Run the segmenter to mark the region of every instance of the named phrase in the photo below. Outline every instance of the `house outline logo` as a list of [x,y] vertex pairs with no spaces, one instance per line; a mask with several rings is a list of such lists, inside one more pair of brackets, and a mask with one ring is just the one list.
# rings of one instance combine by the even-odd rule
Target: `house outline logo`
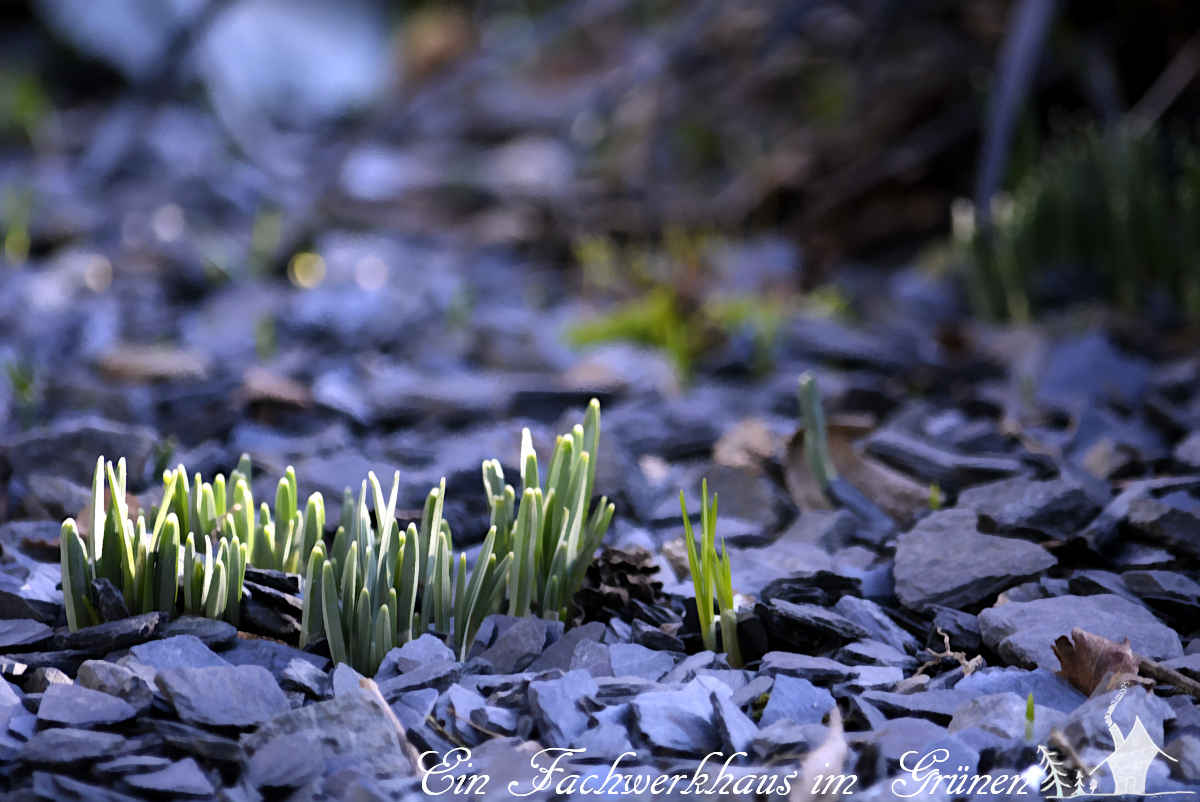
[[[1076,767],[1073,782],[1069,770],[1063,764],[1056,753],[1043,745],[1037,746],[1044,778],[1041,787],[1046,799],[1135,795],[1148,797],[1190,795],[1196,795],[1196,791],[1182,790],[1164,791],[1148,793],[1146,789],[1146,778],[1152,763],[1160,757],[1172,762],[1177,760],[1164,751],[1152,738],[1139,717],[1135,716],[1128,733],[1123,734],[1112,718],[1113,711],[1126,694],[1129,682],[1123,682],[1105,714],[1105,722],[1113,740],[1114,749],[1102,761],[1086,772]],[[1111,780],[1112,790],[1100,791],[1102,768],[1106,768]]]

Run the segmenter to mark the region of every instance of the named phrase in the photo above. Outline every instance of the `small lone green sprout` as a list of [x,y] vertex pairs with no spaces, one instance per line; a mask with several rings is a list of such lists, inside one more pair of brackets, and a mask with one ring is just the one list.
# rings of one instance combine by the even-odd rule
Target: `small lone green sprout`
[[811,472],[823,489],[827,489],[831,481],[837,478],[838,474],[829,452],[825,418],[815,377],[807,371],[800,376],[798,387],[798,396],[801,415],[805,425],[804,442],[805,458]]
[[1034,735],[1035,705],[1033,693],[1031,692],[1027,695],[1025,717],[1026,721],[1025,728],[1025,740],[1032,742]]
[[702,639],[706,650],[717,651],[716,620],[713,613],[713,596],[716,596],[722,640],[730,665],[736,668],[742,665],[733,595],[730,557],[723,541],[721,554],[718,558],[715,546],[715,533],[718,503],[716,493],[709,500],[706,478],[702,483],[702,497],[701,518],[702,539],[698,550],[687,508],[684,493],[680,490],[680,500],[690,572],[693,583]]
[[936,511],[940,510],[944,504],[944,495],[938,483],[935,482],[930,484],[929,493],[929,506],[931,510]]

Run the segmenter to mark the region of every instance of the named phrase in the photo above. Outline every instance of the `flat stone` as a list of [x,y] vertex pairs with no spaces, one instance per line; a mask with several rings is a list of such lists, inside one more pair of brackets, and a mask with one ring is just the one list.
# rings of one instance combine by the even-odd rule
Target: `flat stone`
[[180,635],[188,635],[198,638],[208,649],[219,650],[228,648],[234,645],[237,639],[237,628],[225,621],[197,616],[182,616],[167,623],[163,629],[162,634],[164,638]]
[[1064,596],[1027,602],[1011,602],[984,610],[979,617],[982,638],[987,645],[1009,663],[1026,667],[1041,667],[1055,672],[1061,667],[1051,647],[1058,636],[1069,635],[1072,628],[1080,625],[1095,634],[1117,641],[1129,637],[1134,653],[1157,660],[1181,656],[1183,651],[1178,635],[1144,607],[1118,596],[1104,594],[1091,596]]
[[44,623],[30,618],[0,620],[0,651],[20,651],[22,647],[32,650],[40,649],[50,644],[53,632],[51,628]]
[[331,676],[306,660],[293,659],[284,670],[280,685],[285,690],[294,690],[303,692],[316,699],[326,698],[332,694]]
[[293,640],[299,636],[302,613],[301,603],[298,599],[266,586],[254,585],[248,582],[244,586],[239,613],[239,626],[242,630],[280,640]]
[[486,715],[487,702],[481,695],[458,684],[454,684],[440,697],[435,707],[434,716],[442,725],[449,737],[469,747],[476,746],[485,738],[485,734],[472,723],[477,714],[481,716]]
[[119,776],[132,773],[142,773],[158,770],[171,765],[171,760],[162,756],[152,755],[124,755],[119,757],[96,764],[93,769],[99,773],[114,776]]
[[426,719],[432,712],[439,697],[438,690],[431,688],[425,688],[403,693],[389,706],[407,730],[416,729],[424,725]]
[[[268,758],[282,749],[300,750],[316,743],[317,747],[303,752],[321,775],[329,775],[352,764],[378,778],[412,776],[414,768],[407,758],[403,734],[393,722],[390,711],[372,694],[360,693],[347,695],[284,712],[263,722],[254,731],[241,736],[240,743],[244,750],[247,770],[253,769],[251,777],[262,782],[288,783]],[[271,745],[281,738],[289,747]],[[262,749],[271,749],[262,759],[257,757]]]
[[870,638],[888,645],[901,652],[914,653],[920,645],[915,637],[895,623],[878,604],[869,600],[847,595],[840,598],[834,607],[835,611],[867,631]]
[[192,757],[173,763],[167,767],[150,773],[129,775],[124,778],[125,782],[138,789],[158,793],[168,793],[185,797],[208,796],[214,793],[213,786]]
[[956,690],[933,690],[910,693],[899,693],[875,690],[863,693],[862,698],[890,717],[913,717],[926,718],[939,724],[947,724],[957,709],[971,698],[971,694]]
[[[58,621],[63,609],[61,601],[50,601],[31,597],[0,586],[0,617],[7,619],[32,619],[46,624],[53,625]],[[13,582],[13,586],[19,586],[18,582]]]
[[38,732],[24,745],[18,758],[26,763],[44,765],[62,765],[77,764],[84,761],[94,761],[114,756],[120,753],[126,746],[126,739],[118,734],[66,727],[55,727]]
[[842,573],[834,570],[817,570],[799,571],[780,579],[773,580],[764,587],[759,595],[760,601],[767,603],[776,598],[797,604],[813,604],[831,609],[841,597],[848,595],[862,596],[862,577],[859,571]]
[[976,514],[970,510],[952,508],[934,513],[921,520],[912,530],[897,539],[894,570],[896,595],[906,607],[920,611],[936,604],[962,609],[989,600],[1002,590],[1037,576],[1057,562],[1044,548],[1025,541],[982,534],[978,531]]
[[914,658],[895,649],[891,646],[874,640],[863,640],[848,644],[840,649],[835,655],[836,660],[849,665],[866,665],[889,666],[899,668],[907,672],[916,668],[917,662]]
[[780,720],[788,720],[799,724],[812,723],[820,723],[835,703],[833,697],[828,691],[817,687],[807,680],[786,675],[777,675],[767,703],[759,723],[764,727]]
[[88,660],[81,665],[76,676],[76,684],[123,700],[140,713],[148,709],[153,702],[154,692],[149,683],[144,678],[125,666],[101,660]]
[[77,650],[59,650],[40,652],[23,652],[12,654],[0,655],[0,673],[12,677],[28,676],[37,668],[52,667],[69,674],[75,673],[81,664],[96,653],[91,651]]
[[277,714],[291,709],[287,699],[269,671],[259,666],[220,666],[222,667],[177,668],[160,671],[157,680],[159,687],[174,706],[179,716],[184,722],[216,726],[247,727],[259,724]]
[[1200,600],[1200,584],[1183,574],[1177,572],[1152,570],[1140,571],[1125,571],[1121,576],[1128,589],[1141,598],[1153,600],[1178,602],[1195,605]]
[[950,648],[972,654],[978,654],[982,643],[977,615],[934,604],[925,611],[933,613],[930,638],[934,639],[935,644],[943,641],[940,633],[944,633],[950,638]]
[[[798,571],[823,569],[828,570],[833,567],[833,560],[828,550],[820,545],[794,540],[786,532],[769,545],[758,548],[743,548],[729,547],[733,585],[737,591],[749,595],[759,595],[764,587],[773,581],[784,578]],[[853,520],[849,513],[843,513],[846,517],[840,520]]]
[[1086,697],[1060,676],[1044,668],[1029,670],[1013,667],[999,667],[987,666],[957,680],[953,688],[969,693],[981,695],[1011,692],[1025,700],[1030,693],[1034,694],[1035,704],[1068,714],[1085,701]]
[[361,692],[361,681],[364,677],[347,663],[337,663],[334,668],[331,677],[332,692],[335,697]]
[[50,723],[83,728],[115,724],[133,718],[138,712],[121,698],[74,684],[52,684],[44,693],[37,713],[39,720]]
[[712,688],[704,683],[713,681],[698,677],[678,690],[652,691],[640,694],[631,703],[634,723],[646,741],[655,751],[669,754],[690,755],[705,754],[720,748],[720,737],[714,724],[714,707],[711,700]]
[[1200,514],[1172,503],[1167,497],[1156,497],[1156,495],[1177,491],[1195,492],[1200,486],[1200,476],[1167,477],[1131,482],[1114,497],[1080,536],[1096,552],[1105,552],[1118,543],[1123,531],[1194,558],[1200,557],[1200,545],[1193,535],[1200,530]]
[[170,720],[150,719],[150,725],[154,732],[166,743],[172,747],[185,753],[210,760],[228,764],[239,764],[243,760],[244,754],[239,742],[235,739],[206,730],[201,727]]
[[61,650],[80,650],[98,656],[146,642],[156,637],[168,617],[159,610],[119,620],[107,622],[60,635],[56,644]]
[[273,569],[269,569],[247,566],[245,574],[245,580],[261,586],[273,589],[287,595],[295,596],[300,593],[300,576]]
[[95,455],[125,456],[130,477],[143,476],[145,464],[160,440],[152,428],[141,426],[131,426],[91,416],[57,420],[49,425],[32,429],[7,439],[2,450],[14,473],[51,472],[58,476],[91,477],[95,468]]
[[0,707],[5,707],[21,704],[22,692],[12,684],[5,680],[0,680]]
[[883,689],[888,690],[893,688],[904,679],[904,673],[900,668],[885,666],[859,666],[854,676],[849,680],[836,684],[833,689],[834,695],[839,698],[861,693],[867,690]]
[[52,684],[70,684],[74,681],[64,672],[57,668],[51,667],[40,667],[33,670],[25,684],[24,689],[27,693],[42,693]]
[[577,738],[574,747],[586,750],[585,754],[610,763],[626,752],[634,751],[626,726],[615,723],[601,723],[586,730]]
[[852,679],[858,672],[858,668],[846,665],[824,657],[816,657],[788,652],[774,651],[764,655],[760,664],[760,672],[772,676],[784,675],[792,677],[799,677],[817,685],[827,685]]
[[760,729],[751,742],[749,751],[757,761],[769,761],[774,758],[791,759],[799,758],[824,740],[826,728],[818,724],[799,724],[787,719],[780,719]]
[[531,671],[542,671],[557,668],[565,672],[571,670],[573,657],[577,646],[585,640],[598,642],[603,638],[605,631],[605,624],[598,622],[590,622],[582,626],[576,627],[568,631],[528,665],[527,669]]
[[579,704],[585,697],[595,695],[598,691],[598,686],[590,674],[582,670],[576,670],[556,679],[530,682],[528,688],[529,705],[539,729],[542,741],[546,746],[569,747],[573,739],[586,729],[589,717]]
[[1088,402],[1115,400],[1131,407],[1144,392],[1151,377],[1151,365],[1146,359],[1126,353],[1116,348],[1102,332],[1091,331],[1079,336],[1056,343],[1049,354],[1037,383],[1036,394],[1039,402],[1075,409]]
[[868,633],[861,627],[837,613],[814,604],[795,604],[775,597],[768,605],[758,604],[755,609],[773,639],[796,651],[822,651],[829,648],[835,648],[849,642],[867,637]]
[[[956,710],[948,726],[949,731],[953,733],[969,728],[975,727],[1004,739],[1014,739],[1024,737],[1027,723],[1027,698],[1011,692],[1005,692],[978,696],[968,701]],[[1036,704],[1035,699],[1033,726],[1033,740],[1037,743],[1043,742],[1054,728],[1060,727],[1068,715],[1064,712]]]
[[308,730],[278,735],[259,746],[247,763],[246,778],[254,787],[276,789],[301,787],[321,776],[324,767],[321,762],[314,760],[313,756],[321,753],[321,742],[316,733]]
[[423,664],[434,662],[454,661],[456,656],[443,640],[429,633],[423,633],[419,637],[389,651],[385,656],[375,676],[376,680],[387,679],[412,670]]
[[1020,474],[1022,468],[1019,460],[1005,456],[977,456],[964,454],[938,446],[899,430],[882,428],[869,435],[865,446],[866,452],[924,483],[935,483],[948,492],[954,493],[970,485]]
[[1192,469],[1200,469],[1200,429],[1190,433],[1175,445],[1172,454],[1175,460]]
[[747,682],[744,686],[733,693],[731,700],[741,708],[745,708],[751,704],[761,700],[765,702],[764,696],[769,693],[774,683],[774,678],[760,674]]
[[642,678],[626,676],[626,677],[596,678],[597,691],[593,699],[598,703],[609,706],[630,702],[634,698],[640,694],[652,690],[663,690],[666,686],[662,683],[656,682]]
[[87,800],[87,802],[137,802],[138,798],[103,787],[89,783],[82,782],[71,777],[46,771],[35,771],[32,775],[32,791],[38,799],[69,800]]
[[507,628],[491,647],[479,656],[492,665],[495,673],[513,673],[524,670],[546,649],[547,639],[547,631],[545,623],[533,617],[520,619]]
[[724,668],[728,667],[718,655],[711,651],[706,650],[686,657],[675,665],[661,680],[664,685],[680,684],[691,681],[700,670],[718,667]]
[[1073,572],[1068,581],[1068,589],[1070,593],[1077,595],[1115,594],[1126,598],[1132,601],[1139,602],[1138,598],[1127,586],[1121,576],[1113,572],[1095,569],[1086,569]]
[[1101,509],[1101,504],[1081,483],[1065,477],[1040,481],[1021,476],[968,488],[958,496],[956,507],[972,509],[979,515],[981,528],[988,532],[1001,533],[1025,533],[1034,532],[1046,537],[1057,537],[1073,534],[1090,522]]
[[329,664],[328,658],[268,639],[239,637],[233,647],[221,652],[220,657],[233,665],[257,665],[268,669],[277,680],[281,679],[284,671],[292,660],[299,659],[310,663],[318,668],[323,669]]
[[680,653],[685,651],[685,647],[682,641],[675,635],[665,631],[662,627],[654,626],[639,619],[635,619],[632,624],[632,639],[634,643],[653,650]]
[[719,693],[712,693],[710,697],[714,712],[714,723],[721,742],[721,748],[727,754],[738,752],[747,752],[759,732],[758,726],[734,703],[730,697]]
[[129,652],[140,662],[157,670],[180,668],[225,667],[231,664],[215,653],[198,638],[193,635],[185,634],[152,641],[132,647]]
[[609,652],[612,672],[615,677],[634,676],[656,681],[662,678],[675,664],[675,657],[670,652],[656,651],[634,643],[617,643],[609,646]]
[[462,676],[462,666],[454,661],[439,661],[424,665],[397,676],[378,683],[381,692],[389,703],[394,702],[400,693],[423,687],[433,687],[442,692]]

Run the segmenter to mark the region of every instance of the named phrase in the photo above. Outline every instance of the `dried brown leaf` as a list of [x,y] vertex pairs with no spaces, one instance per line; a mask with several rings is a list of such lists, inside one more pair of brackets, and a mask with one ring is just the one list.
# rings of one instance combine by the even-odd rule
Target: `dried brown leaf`
[[1111,685],[1116,677],[1137,678],[1140,659],[1132,650],[1128,638],[1119,643],[1079,628],[1073,628],[1070,638],[1061,635],[1053,644],[1053,650],[1060,662],[1062,669],[1057,673],[1082,692],[1090,696],[1108,677]]

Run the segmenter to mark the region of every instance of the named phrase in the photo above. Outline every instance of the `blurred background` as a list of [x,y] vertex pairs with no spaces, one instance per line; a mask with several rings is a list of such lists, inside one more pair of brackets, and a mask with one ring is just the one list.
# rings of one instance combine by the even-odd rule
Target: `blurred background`
[[[778,336],[798,314],[869,324],[888,314],[907,316],[914,339],[890,347],[953,349],[964,318],[1025,325],[1078,305],[1098,304],[1123,325],[1135,350],[1186,346],[1200,317],[1200,166],[1193,138],[1200,64],[1200,6],[1181,0],[1110,2],[894,0],[611,0],[388,3],[350,0],[29,0],[0,8],[0,361],[7,368],[0,399],[9,434],[78,410],[154,426],[165,438],[146,446],[148,467],[186,455],[197,470],[228,462],[231,449],[289,452],[251,424],[257,419],[317,438],[331,420],[353,431],[399,432],[413,420],[452,426],[511,409],[549,421],[586,394],[649,388],[669,396],[698,376],[760,377],[781,359]],[[377,450],[419,460],[420,447],[387,440]]]

